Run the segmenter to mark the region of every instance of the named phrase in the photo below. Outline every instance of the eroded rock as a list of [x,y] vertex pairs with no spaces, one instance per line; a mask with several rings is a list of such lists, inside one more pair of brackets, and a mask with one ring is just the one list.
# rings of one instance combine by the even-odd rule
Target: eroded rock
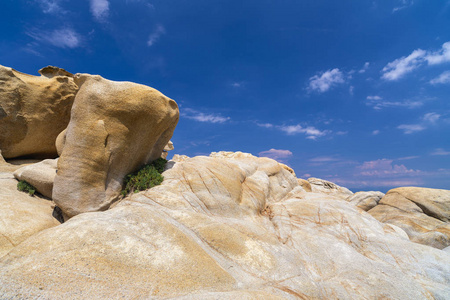
[[149,87],[129,82],[116,82],[105,79],[98,75],[78,74],[73,77],[80,88],[76,96],[71,113],[71,118],[65,134],[61,156],[58,162],[58,172],[54,182],[53,199],[62,210],[68,218],[83,212],[103,210],[107,209],[119,196],[125,176],[159,157],[172,135],[179,118],[179,111],[176,103],[158,91]]
[[19,72],[11,68],[0,66],[0,129],[0,147],[4,158],[12,158],[22,156],[47,157],[56,157],[57,154],[55,144],[56,137],[69,123],[71,107],[78,88],[69,73],[62,69],[54,67],[48,67],[41,70],[42,76],[33,76]]
[[370,191],[368,192],[358,192],[348,197],[346,200],[357,207],[361,208],[365,211],[367,211],[376,206],[383,197],[385,194],[381,192],[375,191]]
[[25,166],[17,170],[13,173],[15,178],[20,181],[20,180],[24,180],[34,186],[38,192],[47,197],[51,199],[54,180],[57,172],[57,159],[47,159],[38,163],[30,165]]
[[317,178],[308,178],[308,182],[310,183],[312,192],[327,194],[335,196],[340,198],[344,200],[348,198],[349,196],[353,195],[353,192],[344,187],[342,187],[332,182]]
[[334,196],[304,191],[294,176],[273,160],[237,153],[207,157],[184,158],[164,173],[165,179],[161,185],[124,199],[108,211],[82,214],[72,218],[62,225],[39,233],[16,247],[0,261],[0,294],[7,298],[19,294],[26,298],[118,298],[122,297],[202,299],[361,299],[374,299],[382,297],[389,299],[444,299],[450,294],[450,253],[408,241],[402,230],[379,222],[365,212]]

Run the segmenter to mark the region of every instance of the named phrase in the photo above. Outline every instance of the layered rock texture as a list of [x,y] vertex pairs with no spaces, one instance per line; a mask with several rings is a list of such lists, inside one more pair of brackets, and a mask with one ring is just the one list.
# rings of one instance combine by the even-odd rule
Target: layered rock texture
[[411,187],[404,187],[390,190],[381,200],[378,205],[368,211],[373,217],[382,222],[395,225],[405,230],[411,240],[415,242],[432,246],[441,249],[450,246],[450,191],[434,189]]
[[129,82],[116,82],[105,79],[97,75],[77,74],[73,77],[80,88],[77,94],[72,108],[70,122],[63,137],[57,138],[61,155],[58,161],[58,172],[55,179],[53,190],[53,200],[63,211],[68,218],[83,212],[103,210],[108,208],[118,197],[122,188],[123,178],[143,165],[160,157],[163,150],[172,136],[179,117],[178,107],[174,100],[168,98],[158,91],[149,87]]
[[135,194],[116,203],[108,211],[79,214],[63,224],[37,233],[10,250],[0,261],[0,294],[5,298],[59,298],[82,299],[91,298],[212,299],[447,299],[450,294],[450,253],[410,241],[404,231],[396,226],[381,223],[365,211],[338,197],[326,193],[306,192],[294,175],[273,160],[240,153],[219,152],[207,157],[177,157],[171,168],[163,173],[165,180],[160,186]]
[[55,141],[59,133],[66,128],[69,122],[71,109],[78,87],[74,82],[71,74],[60,68],[48,67],[40,70],[41,76],[34,76],[22,73],[7,67],[0,66],[0,147],[3,157],[8,158],[23,156],[48,157],[57,157]]

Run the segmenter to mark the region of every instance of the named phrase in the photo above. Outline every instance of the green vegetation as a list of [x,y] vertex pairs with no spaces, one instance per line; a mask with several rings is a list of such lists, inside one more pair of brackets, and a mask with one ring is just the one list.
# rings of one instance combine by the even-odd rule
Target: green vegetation
[[124,188],[122,191],[122,195],[125,196],[132,192],[136,193],[153,187],[161,184],[164,178],[161,174],[164,170],[165,165],[168,161],[162,158],[159,158],[150,164],[146,165],[136,172],[133,173],[126,176],[124,182]]
[[17,187],[18,190],[23,192],[27,192],[30,196],[33,196],[35,194],[36,190],[36,188],[27,182],[23,180],[22,180],[18,182]]

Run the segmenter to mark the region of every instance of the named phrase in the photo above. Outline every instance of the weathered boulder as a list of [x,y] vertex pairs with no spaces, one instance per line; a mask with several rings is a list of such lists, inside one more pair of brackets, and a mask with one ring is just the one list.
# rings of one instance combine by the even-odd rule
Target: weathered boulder
[[69,299],[106,298],[163,298],[180,297],[186,299],[446,299],[450,293],[450,253],[408,241],[400,228],[379,222],[365,212],[334,196],[304,191],[293,175],[271,159],[237,153],[189,158],[176,162],[171,169],[164,173],[165,179],[161,185],[124,199],[106,212],[95,212],[77,215],[61,225],[39,233],[20,244],[0,260],[0,294],[5,298],[65,298]]
[[450,211],[450,191],[446,190],[412,187],[403,187],[390,190],[380,201],[378,205],[367,212],[381,222],[393,224],[403,229],[408,235],[412,241],[427,245],[441,249],[450,245],[450,225],[449,221]]
[[176,102],[168,98],[158,91],[146,86],[129,82],[116,82],[105,79],[97,75],[77,74],[73,77],[80,88],[76,96],[72,109],[70,122],[65,133],[65,141],[58,164],[58,172],[54,182],[53,199],[62,210],[68,218],[83,212],[105,210],[117,199],[120,193],[124,177],[144,164],[148,163],[160,157],[164,148],[171,138],[179,117],[179,112]]
[[74,82],[71,74],[59,68],[53,67],[44,68],[39,71],[43,76],[34,76],[22,73],[8,67],[0,66],[0,147],[4,158],[12,158],[21,156],[50,157],[57,157],[55,142],[58,135],[69,123],[71,107],[78,87]]
[[[38,196],[31,197],[26,193],[17,190],[17,181],[11,172],[3,172],[3,169],[0,169],[0,252],[0,258],[7,253],[13,248],[31,236],[45,229],[56,226],[60,224],[52,215],[54,208],[54,204],[50,201],[43,199]],[[3,298],[1,292],[0,298]]]
[[174,150],[174,146],[172,141],[169,141],[167,145],[164,148],[162,152],[161,157],[162,158],[166,159],[168,155],[168,151]]
[[377,191],[369,191],[367,192],[358,192],[348,197],[346,200],[355,206],[364,210],[365,211],[367,211],[376,206],[383,197],[385,194],[381,192]]
[[307,180],[298,178],[297,180],[298,180],[299,185],[303,187],[307,192],[312,192],[312,188],[310,183]]
[[57,170],[57,159],[47,159],[38,163],[30,165],[25,166],[17,170],[13,173],[15,178],[20,181],[20,180],[24,180],[34,186],[38,192],[47,197],[52,199],[52,193],[53,185]]
[[335,196],[344,200],[348,198],[349,196],[353,195],[353,192],[344,187],[342,187],[332,182],[317,178],[308,178],[308,182],[310,183],[312,192],[320,193]]

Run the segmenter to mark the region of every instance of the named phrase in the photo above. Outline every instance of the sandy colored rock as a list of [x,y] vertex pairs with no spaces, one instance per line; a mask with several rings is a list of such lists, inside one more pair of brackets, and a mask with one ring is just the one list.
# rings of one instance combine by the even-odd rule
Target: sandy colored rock
[[297,180],[299,185],[303,187],[307,192],[312,192],[312,188],[310,183],[307,180],[298,178]]
[[367,211],[376,206],[383,197],[385,194],[381,192],[375,191],[369,191],[367,192],[358,192],[348,197],[346,200],[355,206],[364,210],[365,211]]
[[393,224],[403,229],[408,235],[412,241],[441,249],[450,245],[450,223],[447,221],[449,216],[450,191],[445,190],[411,187],[391,189],[381,200],[378,205],[368,211],[373,216],[381,222]]
[[31,197],[27,193],[21,192],[17,190],[17,181],[11,172],[0,172],[0,239],[0,258],[7,253],[13,248],[31,236],[45,229],[61,224],[52,216],[54,204],[50,201],[43,199],[38,196]]
[[57,159],[46,159],[41,162],[23,167],[17,170],[13,173],[15,178],[20,181],[20,180],[24,180],[34,186],[38,192],[47,197],[51,199],[52,197],[52,193],[53,185],[57,170]]
[[165,147],[164,148],[161,154],[161,158],[162,158],[166,159],[168,155],[168,151],[174,150],[174,146],[172,141],[169,141]]
[[69,73],[54,66],[52,70],[44,68],[43,76],[33,76],[19,72],[11,68],[0,66],[0,129],[0,147],[4,158],[11,158],[28,155],[38,157],[53,157],[57,155],[55,144],[56,137],[69,123],[71,106],[78,88]]
[[57,151],[58,156],[61,156],[62,154],[63,149],[65,144],[66,138],[66,136],[67,128],[66,128],[59,134],[58,135],[55,142],[55,146]]
[[185,299],[445,299],[450,293],[450,253],[411,242],[404,238],[400,229],[379,222],[365,212],[333,196],[304,191],[298,184],[297,179],[273,160],[238,153],[234,155],[189,158],[177,163],[164,173],[165,179],[162,185],[124,199],[109,211],[80,214],[60,226],[41,232],[25,241],[0,260],[0,294],[6,299],[20,294],[22,298],[115,299],[122,298],[162,298],[179,297]]
[[310,183],[312,192],[326,194],[335,196],[340,198],[344,200],[348,198],[349,196],[353,195],[353,192],[344,187],[342,187],[332,182],[317,178],[308,178],[308,182]]
[[145,164],[158,158],[171,138],[179,117],[179,111],[176,103],[158,91],[149,87],[129,82],[116,82],[105,79],[98,75],[78,74],[73,77],[80,88],[76,96],[71,113],[71,119],[66,131],[64,147],[58,163],[58,172],[54,182],[53,199],[63,211],[68,218],[83,212],[105,210],[119,197],[124,177]]

